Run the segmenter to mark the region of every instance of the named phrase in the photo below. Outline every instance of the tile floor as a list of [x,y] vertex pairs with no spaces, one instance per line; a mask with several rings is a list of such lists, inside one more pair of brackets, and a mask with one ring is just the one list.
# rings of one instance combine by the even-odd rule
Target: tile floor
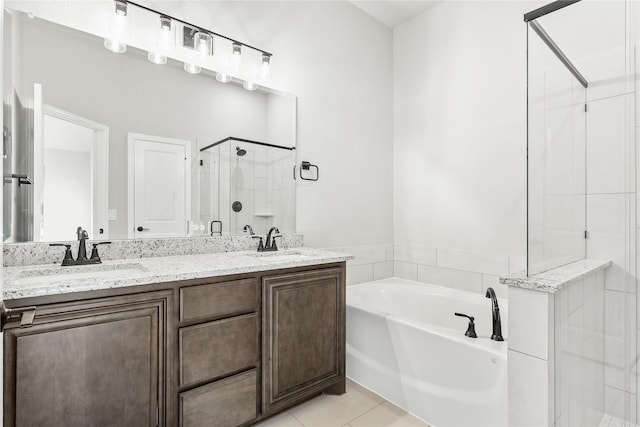
[[351,380],[347,380],[347,392],[342,396],[328,395],[321,395],[276,416],[257,425],[261,427],[428,427],[429,425],[361,386]]

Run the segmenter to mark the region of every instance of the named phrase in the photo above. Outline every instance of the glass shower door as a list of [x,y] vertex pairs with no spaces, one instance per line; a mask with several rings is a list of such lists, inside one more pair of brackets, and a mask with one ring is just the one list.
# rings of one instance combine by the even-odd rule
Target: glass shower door
[[551,50],[530,24],[528,31],[528,274],[532,275],[582,259],[586,254],[586,177],[585,173],[586,137],[586,90]]

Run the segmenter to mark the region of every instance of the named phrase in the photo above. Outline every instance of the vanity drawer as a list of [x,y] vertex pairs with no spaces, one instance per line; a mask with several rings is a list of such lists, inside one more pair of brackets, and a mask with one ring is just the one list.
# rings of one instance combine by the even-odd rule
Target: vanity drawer
[[254,420],[257,416],[257,374],[255,369],[250,371],[218,381],[181,393],[179,398],[180,422],[180,427],[208,427],[212,426],[221,427],[235,427]]
[[213,379],[249,368],[257,366],[259,341],[258,330],[258,316],[255,312],[247,315],[239,316],[182,328],[179,331],[180,385],[185,386]]
[[248,279],[185,287],[180,288],[180,321],[189,321],[206,318],[219,317],[236,313],[255,311],[259,308],[260,293],[257,279]]

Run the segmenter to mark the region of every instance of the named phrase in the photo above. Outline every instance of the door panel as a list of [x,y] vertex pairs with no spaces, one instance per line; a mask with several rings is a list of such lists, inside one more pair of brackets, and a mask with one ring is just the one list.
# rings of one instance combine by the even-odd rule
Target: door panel
[[170,292],[159,292],[148,296],[121,297],[87,301],[80,303],[37,307],[36,325],[25,330],[10,324],[4,334],[5,356],[4,390],[5,394],[4,426],[17,426],[61,425],[68,426],[155,426],[164,424],[166,330],[164,324]]
[[130,138],[130,142],[133,146],[134,166],[133,178],[134,182],[133,209],[134,213],[133,228],[134,237],[184,237],[187,233],[187,221],[190,209],[189,201],[190,183],[190,142],[163,138],[142,136],[138,135]]
[[263,278],[263,412],[270,413],[279,411],[344,380],[344,310],[344,275],[342,269],[327,269],[327,270],[271,276]]

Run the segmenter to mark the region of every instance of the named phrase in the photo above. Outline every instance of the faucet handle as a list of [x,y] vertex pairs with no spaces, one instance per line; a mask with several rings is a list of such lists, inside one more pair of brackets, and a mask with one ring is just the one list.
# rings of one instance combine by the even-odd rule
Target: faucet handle
[[92,260],[96,260],[100,261],[100,257],[98,252],[98,248],[96,248],[100,245],[109,244],[113,243],[110,241],[106,241],[102,242],[94,243],[92,245],[92,250],[90,258]]
[[278,250],[276,242],[276,238],[278,237],[282,237],[282,234],[276,234],[272,236],[272,239],[271,246],[274,251],[276,251]]
[[259,239],[259,244],[257,250],[259,252],[265,251],[264,250],[264,245],[262,236],[252,235],[251,237],[254,239]]
[[466,333],[465,331],[465,336],[472,338],[477,338],[477,333],[476,335],[474,320],[476,319],[472,316],[470,316],[462,313],[454,312],[455,316],[464,317],[465,317],[470,320],[469,321],[468,327]]
[[66,248],[65,253],[63,260],[63,263],[70,261],[73,261],[73,258],[71,250],[71,246],[70,244],[66,244],[52,243],[53,244],[49,244],[49,246],[54,247],[60,246],[60,247],[64,246]]

